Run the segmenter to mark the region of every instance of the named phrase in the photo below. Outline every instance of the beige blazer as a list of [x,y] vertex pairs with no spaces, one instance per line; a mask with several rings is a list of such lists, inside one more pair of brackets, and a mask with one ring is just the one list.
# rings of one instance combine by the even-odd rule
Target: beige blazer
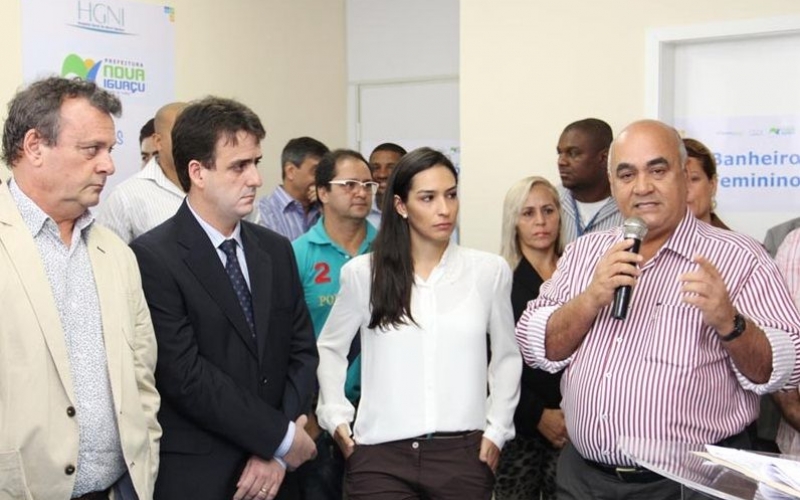
[[[37,248],[17,209],[5,182],[0,185],[0,333],[0,499],[70,500],[75,478],[73,470],[77,463],[79,430],[74,413],[75,401],[66,346],[59,316]],[[103,331],[113,398],[124,456],[139,500],[152,499],[158,464],[161,429],[156,419],[160,399],[155,387],[156,342],[148,308],[143,295],[137,263],[130,249],[110,231],[95,223],[88,238],[89,252],[101,307]]]

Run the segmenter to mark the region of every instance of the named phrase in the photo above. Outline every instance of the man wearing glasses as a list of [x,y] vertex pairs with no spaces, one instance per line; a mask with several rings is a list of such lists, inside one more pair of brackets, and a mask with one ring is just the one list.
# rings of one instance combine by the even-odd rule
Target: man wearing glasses
[[[317,166],[315,177],[317,197],[322,207],[322,217],[309,231],[293,242],[293,246],[308,308],[312,319],[315,335],[319,336],[339,290],[339,276],[341,267],[353,257],[367,253],[377,231],[367,220],[378,183],[374,182],[368,164],[361,154],[355,151],[339,149],[324,155]],[[317,441],[318,457],[299,468],[304,500],[342,499],[342,479],[344,472],[344,460],[332,438],[319,428],[312,412],[307,427],[308,434]],[[346,383],[346,395],[355,406],[360,396],[360,346],[357,336],[348,357],[350,362]]]

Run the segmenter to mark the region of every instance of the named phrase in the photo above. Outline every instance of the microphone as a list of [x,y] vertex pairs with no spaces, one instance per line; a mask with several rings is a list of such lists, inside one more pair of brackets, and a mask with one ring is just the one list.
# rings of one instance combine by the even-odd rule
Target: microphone
[[[635,244],[627,250],[634,253],[639,253],[642,239],[645,237],[648,229],[646,224],[640,217],[630,217],[624,221],[623,227],[624,239],[633,239]],[[627,285],[618,287],[615,291],[612,316],[615,320],[625,320],[629,307],[632,291],[631,286]]]

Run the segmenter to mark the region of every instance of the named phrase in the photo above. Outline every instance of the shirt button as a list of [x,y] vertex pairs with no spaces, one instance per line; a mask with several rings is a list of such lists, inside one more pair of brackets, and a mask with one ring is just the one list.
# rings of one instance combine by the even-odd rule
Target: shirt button
[[417,449],[419,448],[419,443],[415,441],[411,444],[412,448],[416,450]]
[[76,413],[76,411],[74,407],[73,406],[69,406],[66,410],[66,413],[68,417],[74,417]]
[[623,339],[622,340],[622,336],[620,336],[616,338],[616,342],[619,343],[621,343]]
[[611,452],[608,450],[604,450],[603,453],[603,455],[607,456],[611,455]]
[[262,385],[266,385],[268,383],[268,379],[266,376],[261,379],[261,383]]
[[611,374],[612,376],[611,372],[607,372],[605,375],[605,378],[609,379],[610,377],[611,379]]
[[74,474],[76,469],[75,468],[74,466],[70,464],[71,465],[66,466],[64,471],[66,475],[70,475]]

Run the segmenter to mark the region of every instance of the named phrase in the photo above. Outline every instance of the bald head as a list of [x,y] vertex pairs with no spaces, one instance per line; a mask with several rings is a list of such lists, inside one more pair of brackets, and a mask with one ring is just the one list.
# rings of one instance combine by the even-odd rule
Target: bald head
[[166,175],[171,179],[176,175],[172,153],[172,144],[171,133],[177,117],[180,113],[189,104],[182,102],[175,102],[162,106],[156,113],[154,120],[155,134],[154,136],[159,156],[159,164]]
[[649,231],[646,240],[655,241],[661,244],[669,237],[684,217],[687,209],[687,184],[685,172],[686,151],[678,132],[669,125],[653,120],[641,120],[633,123],[624,129],[613,142],[610,150],[608,170],[612,192],[624,217],[636,216],[642,218],[648,226]]
[[156,113],[154,120],[155,133],[162,134],[170,134],[177,115],[189,104],[182,102],[175,102],[162,106]]
[[609,162],[608,160],[609,173],[612,173],[612,163],[614,159],[614,150],[620,142],[628,140],[631,134],[636,135],[640,133],[652,137],[658,136],[662,137],[676,149],[681,166],[685,166],[688,157],[686,149],[682,139],[676,129],[660,121],[647,119],[634,122],[625,127],[612,142],[609,151]]

